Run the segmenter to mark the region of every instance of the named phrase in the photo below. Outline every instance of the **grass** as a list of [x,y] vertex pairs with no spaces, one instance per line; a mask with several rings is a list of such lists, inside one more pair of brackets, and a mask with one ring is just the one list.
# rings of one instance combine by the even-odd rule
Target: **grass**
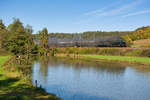
[[[150,58],[146,57],[136,57],[122,56],[111,56],[97,55],[89,55],[91,54],[87,55],[79,54],[81,55],[76,56],[78,55],[75,56],[81,58],[86,58],[99,60],[103,60],[116,61],[120,61],[133,63],[137,63],[146,65],[150,65]],[[56,54],[56,56],[68,56],[65,54]],[[68,55],[71,57],[74,57],[74,55],[72,54]]]
[[135,62],[144,63],[149,63],[150,65],[150,58],[146,57],[135,57],[121,56],[109,56],[95,55],[84,55],[82,56],[90,58],[103,59],[110,60],[123,61]]
[[19,77],[19,73],[17,71],[9,72],[3,69],[2,67],[3,63],[9,59],[11,57],[9,56],[0,56],[0,100],[60,100],[59,98],[52,94],[50,94],[46,93],[44,89],[39,88],[35,88],[31,83],[27,82]]
[[57,48],[56,50],[56,54],[74,54],[89,55],[89,54],[96,55],[106,55],[110,56],[108,55],[113,56],[125,56],[140,57],[150,57],[150,48],[117,48],[113,47],[115,48],[109,47],[102,48],[94,47],[88,47],[90,48],[86,47],[77,48],[73,47],[68,47],[66,48]]
[[0,48],[0,56],[4,56],[11,55],[9,52],[2,48]]
[[0,73],[2,74],[3,71],[1,65],[2,67],[2,64],[11,56],[0,56]]

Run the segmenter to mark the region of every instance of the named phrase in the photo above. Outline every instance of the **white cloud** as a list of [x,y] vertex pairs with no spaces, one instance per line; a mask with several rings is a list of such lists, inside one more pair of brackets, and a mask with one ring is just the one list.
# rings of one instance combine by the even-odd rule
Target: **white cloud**
[[106,6],[105,8],[103,8],[99,10],[91,11],[84,14],[82,15],[93,15],[103,12],[106,8],[107,10]]
[[110,5],[108,5],[102,8],[97,10],[91,11],[88,12],[83,14],[84,15],[96,15],[100,13],[102,13],[107,10],[111,8],[112,7],[117,6],[115,5],[120,4],[120,0],[119,2],[116,2]]
[[95,15],[100,17],[103,16],[110,16],[119,14],[124,13],[130,11],[136,7],[137,5],[142,4],[140,3],[144,1],[142,0],[134,0],[134,1],[125,5],[118,8],[111,9],[112,5],[113,7],[117,6],[117,3],[109,6],[110,7],[105,7],[99,10],[92,11],[84,14],[85,15]]
[[136,12],[134,13],[130,13],[126,15],[122,16],[123,17],[127,17],[139,15],[150,13],[150,10],[145,10],[143,11]]
[[126,12],[133,9],[134,7],[141,3],[141,0],[137,0],[133,2],[120,7],[120,8],[113,9],[107,12],[100,13],[99,16],[109,16],[118,14]]

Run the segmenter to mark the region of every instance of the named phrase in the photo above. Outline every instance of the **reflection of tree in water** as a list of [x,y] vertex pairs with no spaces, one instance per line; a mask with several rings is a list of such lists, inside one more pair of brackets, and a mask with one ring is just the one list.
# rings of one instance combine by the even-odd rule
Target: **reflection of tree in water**
[[[127,65],[126,63],[122,63],[109,61],[103,61],[105,60],[98,61],[94,61],[87,59],[77,59],[62,57],[46,57],[48,58],[44,57],[46,58],[41,58],[41,63],[43,67],[41,69],[42,73],[43,71],[44,76],[47,76],[48,72],[48,64],[50,64],[50,67],[57,67],[61,66],[66,67],[72,67],[76,72],[80,74],[81,70],[84,69],[91,69],[91,68],[95,70],[93,71],[106,72],[110,73],[115,74],[120,74],[120,75],[124,73],[125,70]],[[137,71],[141,72],[145,72],[147,71],[149,74],[150,70],[150,69],[148,70],[146,69],[145,71],[141,65],[139,68],[139,65],[130,65],[137,69]]]
[[48,57],[44,56],[40,57],[38,57],[38,61],[40,62],[40,72],[42,75],[44,79],[45,81],[48,75],[48,65],[49,61]]
[[64,58],[58,57],[60,58],[54,57],[52,59],[51,57],[50,63],[54,66],[56,67],[60,65],[60,64],[64,66],[62,67],[68,67],[72,66],[72,68],[80,73],[82,69],[91,69],[91,68],[95,70],[95,71],[104,72],[108,72],[114,74],[123,74],[123,73],[125,70],[125,65],[124,65],[120,63],[113,62],[103,61],[94,61],[86,60],[76,59],[68,58]]
[[31,78],[32,74],[32,67],[34,59],[34,57],[18,56],[20,57],[11,57],[11,59],[6,62],[5,68],[9,69],[9,71],[14,71],[14,70],[20,73],[20,77],[24,78],[26,81],[31,82],[32,78],[31,80],[32,76]]
[[135,66],[136,71],[142,73],[144,72],[145,73],[149,75],[150,75],[150,68],[148,64],[148,66],[144,65],[139,65],[137,66],[139,67]]

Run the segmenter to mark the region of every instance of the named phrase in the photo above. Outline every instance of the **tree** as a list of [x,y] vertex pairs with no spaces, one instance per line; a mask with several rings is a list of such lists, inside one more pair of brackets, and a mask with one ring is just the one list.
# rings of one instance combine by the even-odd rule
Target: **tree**
[[9,33],[10,33],[8,38],[7,40],[7,44],[8,50],[12,52],[13,54],[18,55],[28,55],[32,53],[33,50],[35,53],[35,49],[36,47],[33,40],[32,33],[32,28],[28,26],[30,25],[28,25],[25,29],[22,23],[19,19],[14,19],[13,23],[8,26]]
[[142,27],[137,29],[133,32],[123,37],[123,38],[126,42],[128,45],[128,46],[132,44],[132,42],[137,40],[146,39],[150,38],[150,26],[146,26],[148,27]]
[[2,20],[0,20],[0,48],[4,48],[5,39],[7,34],[6,26],[4,25]]
[[33,31],[32,26],[31,27],[28,23],[25,28],[25,31],[28,33],[32,34]]
[[13,21],[13,23],[8,26],[8,30],[12,33],[25,33],[25,29],[22,22],[18,19],[16,18],[14,18]]
[[132,39],[128,36],[130,35],[127,35],[123,37],[124,41],[126,42],[126,46],[130,47],[133,43]]
[[0,30],[5,30],[6,28],[6,26],[4,25],[2,20],[0,18]]
[[49,52],[48,39],[48,32],[47,28],[44,28],[43,30],[39,32],[40,40],[40,44],[39,51],[40,55],[47,56],[48,52]]

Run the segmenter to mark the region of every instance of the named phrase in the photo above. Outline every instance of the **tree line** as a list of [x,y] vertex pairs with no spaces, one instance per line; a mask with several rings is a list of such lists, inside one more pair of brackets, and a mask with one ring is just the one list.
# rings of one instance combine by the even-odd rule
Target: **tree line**
[[25,55],[36,54],[40,53],[42,55],[47,55],[48,46],[48,42],[46,41],[48,41],[47,37],[48,33],[48,31],[45,27],[41,32],[40,30],[38,36],[39,34],[40,40],[41,40],[39,45],[38,45],[34,42],[33,31],[32,27],[29,25],[23,26],[23,24],[19,19],[15,18],[14,17],[12,24],[8,25],[8,27],[5,26],[2,20],[0,20],[0,49],[4,49],[14,54],[15,55]]
[[84,46],[88,46],[91,42],[92,44],[90,45],[97,46],[106,46],[104,45],[110,46],[117,45],[121,43],[126,43],[126,46],[130,46],[131,45],[133,41],[137,40],[150,38],[150,26],[144,27],[139,28],[134,31],[131,31],[119,32],[120,31],[112,32],[94,31],[90,31],[81,33],[49,33],[47,29],[48,28],[44,28],[36,34],[33,34],[33,31],[32,26],[28,25],[24,26],[22,22],[19,19],[15,18],[14,18],[12,23],[7,26],[6,27],[1,19],[0,22],[0,49],[4,49],[14,54],[15,55],[28,55],[33,54],[48,55],[49,52],[51,47],[59,45],[63,43],[70,43],[74,45],[62,45],[65,46],[79,46],[77,45]]
[[[56,47],[66,47],[71,46],[71,47],[75,46],[84,47],[99,47],[106,46],[104,47],[108,46],[113,47],[118,46],[116,47],[125,46],[125,42],[123,38],[122,37],[126,35],[132,33],[128,31],[126,32],[118,32],[120,31],[112,32],[95,31],[88,31],[90,32],[76,33],[49,33],[48,36],[48,44]],[[38,35],[36,33],[34,36],[37,43],[39,43],[40,39]]]

